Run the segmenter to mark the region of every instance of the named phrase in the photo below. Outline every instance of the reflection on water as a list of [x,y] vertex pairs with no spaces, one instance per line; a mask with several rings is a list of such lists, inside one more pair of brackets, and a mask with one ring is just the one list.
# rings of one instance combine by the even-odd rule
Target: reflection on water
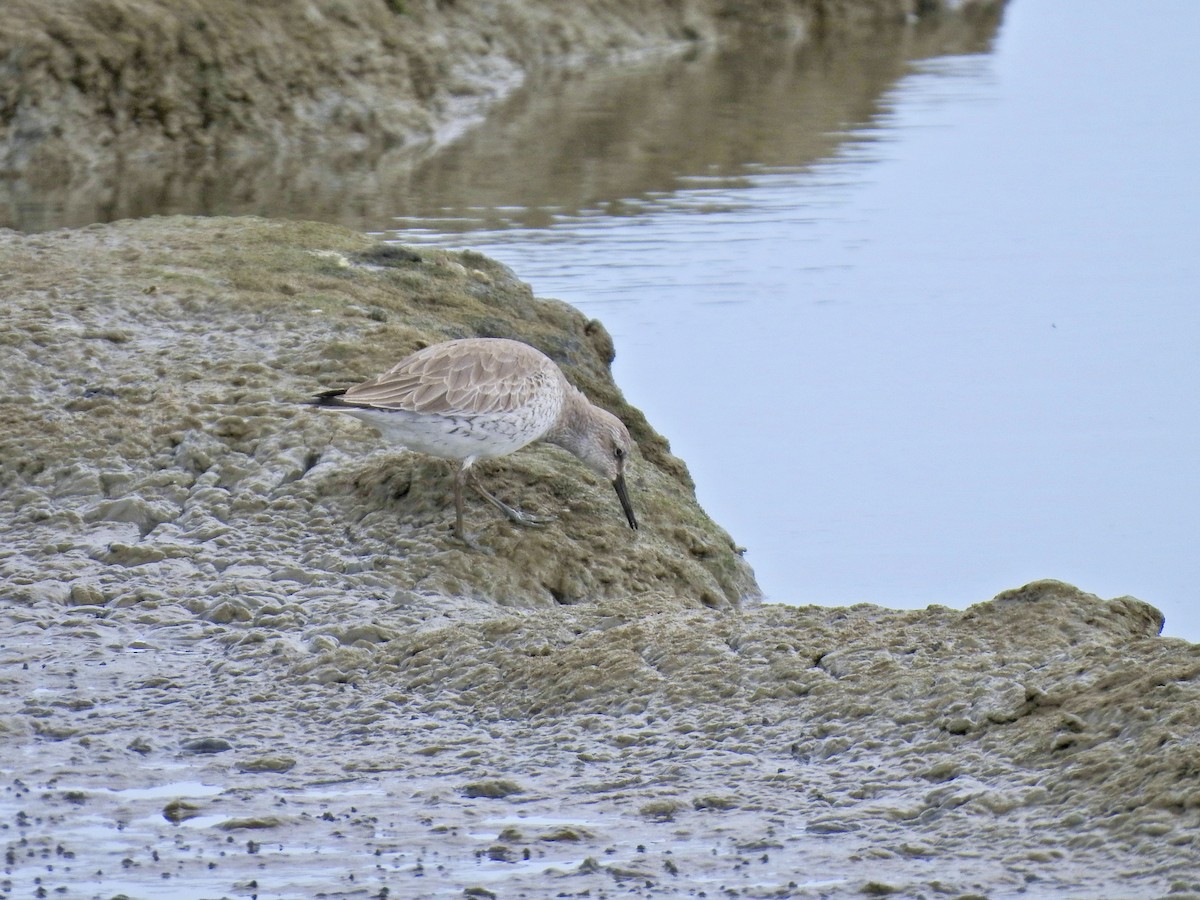
[[1168,633],[1200,639],[1200,619],[1187,608],[1200,576],[1191,540],[1200,529],[1194,462],[1200,278],[1193,263],[1200,199],[1185,148],[1195,145],[1181,110],[1196,108],[1199,77],[1183,35],[1198,32],[1200,7],[1176,0],[1129,20],[1114,5],[1025,1],[1010,8],[995,48],[987,46],[991,22],[913,33],[906,56],[863,47],[827,46],[791,54],[728,54],[564,84],[560,98],[523,94],[498,117],[416,171],[391,238],[477,248],[510,264],[540,295],[562,297],[604,320],[618,342],[617,379],[691,465],[705,507],[745,546],[769,598],[786,603],[964,604],[1039,577],[1059,577],[1105,596],[1135,594],[1165,610]]
[[796,54],[783,40],[742,51],[653,58],[617,71],[600,69],[552,73],[518,93],[482,127],[451,148],[423,160],[406,146],[386,155],[341,156],[336,163],[284,149],[272,157],[228,155],[196,159],[186,169],[165,169],[128,148],[111,171],[97,171],[82,185],[32,171],[26,180],[0,183],[0,226],[30,231],[156,214],[251,214],[332,221],[360,229],[382,229],[395,214],[432,218],[465,214],[469,221],[481,210],[528,225],[544,224],[550,211],[603,207],[678,187],[681,175],[710,170],[735,175],[746,162],[789,165],[818,158],[837,147],[840,129],[866,121],[876,109],[880,93],[902,72],[906,58],[980,46],[994,26],[994,12],[974,18],[955,18],[857,42],[840,37]]
[[619,216],[636,215],[658,201],[677,197],[691,207],[697,179],[709,186],[743,187],[747,173],[804,167],[836,153],[847,135],[879,115],[882,95],[903,74],[912,58],[983,49],[996,24],[995,13],[972,18],[954,17],[870,40],[829,39],[818,45],[769,44],[646,63],[616,71],[563,73],[557,80],[520,91],[481,127],[416,168],[391,207],[408,232],[432,229],[438,233],[465,233],[513,226],[540,229],[579,213]]

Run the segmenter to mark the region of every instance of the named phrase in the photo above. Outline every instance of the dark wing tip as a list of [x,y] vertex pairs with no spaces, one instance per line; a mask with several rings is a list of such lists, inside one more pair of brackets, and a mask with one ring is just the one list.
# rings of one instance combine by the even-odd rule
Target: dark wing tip
[[350,405],[341,400],[347,389],[333,389],[321,393],[308,400],[304,401],[304,404],[319,407],[342,407]]

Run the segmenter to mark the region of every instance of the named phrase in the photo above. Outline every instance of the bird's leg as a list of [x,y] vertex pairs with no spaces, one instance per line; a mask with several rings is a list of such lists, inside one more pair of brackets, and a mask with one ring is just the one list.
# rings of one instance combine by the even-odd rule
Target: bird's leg
[[472,485],[482,497],[503,513],[512,521],[517,524],[530,527],[547,525],[555,520],[553,516],[542,516],[522,511],[509,506],[484,489],[472,471],[470,478]]
[[469,465],[464,463],[455,473],[454,478],[455,522],[455,533],[458,538],[466,543],[470,543],[465,536],[464,525],[464,511],[463,488],[467,478]]

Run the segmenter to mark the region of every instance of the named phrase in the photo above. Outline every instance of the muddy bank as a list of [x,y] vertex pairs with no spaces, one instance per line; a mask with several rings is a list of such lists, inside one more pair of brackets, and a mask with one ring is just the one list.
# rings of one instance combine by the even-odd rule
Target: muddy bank
[[[0,453],[22,540],[38,541],[60,529],[82,539],[47,563],[35,551],[26,569],[29,578],[92,578],[105,601],[136,603],[153,593],[206,595],[209,617],[250,619],[259,609],[260,582],[291,584],[291,590],[353,589],[362,595],[464,597],[525,608],[657,593],[715,607],[735,605],[758,590],[731,540],[698,509],[686,468],[613,384],[608,367],[615,349],[602,325],[561,302],[537,299],[508,269],[477,254],[401,250],[336,227],[249,219],[149,219],[9,240],[0,251],[6,298],[2,339],[8,349]],[[356,420],[299,405],[321,388],[356,384],[429,342],[464,336],[511,337],[536,345],[562,365],[576,385],[629,424],[642,458],[628,482],[645,531],[631,534],[610,487],[581,472],[572,456],[544,448],[482,470],[491,488],[530,512],[557,517],[548,529],[514,531],[473,504],[471,524],[489,553],[471,553],[447,532],[448,465],[438,461],[392,451]],[[137,569],[136,589],[114,571]]]
[[[1039,582],[963,611],[801,608],[754,604],[754,581],[731,540],[696,507],[685,467],[610,381],[605,330],[559,302],[539,300],[506,269],[476,254],[379,254],[372,240],[330,226],[251,220],[154,219],[27,237],[6,233],[0,246],[0,337],[5,353],[0,408],[0,835],[4,893],[108,897],[699,896],[1114,896],[1199,895],[1200,647],[1159,637],[1161,615],[1138,599],[1103,600],[1056,581]],[[639,446],[630,484],[644,529],[630,533],[608,488],[554,447],[525,451],[488,468],[488,485],[526,508],[558,517],[543,531],[518,530],[480,501],[469,510],[483,553],[454,542],[446,466],[384,448],[366,427],[292,404],[317,388],[365,377],[421,342],[466,332],[520,336],[550,352],[588,393],[629,421]]]
[[[264,182],[303,192],[313,180],[324,186],[331,172],[354,172],[346,181],[351,191],[383,169],[394,179],[522,83],[549,70],[580,69],[658,54],[680,54],[749,35],[756,42],[795,42],[815,33],[895,26],[877,38],[887,46],[903,41],[908,19],[934,17],[944,4],[903,0],[721,2],[693,0],[665,4],[644,0],[550,3],[515,0],[481,5],[410,0],[341,0],[286,7],[221,0],[81,0],[49,5],[37,0],[10,0],[0,34],[0,181],[0,226],[44,229],[35,208],[52,201],[65,208],[54,220],[71,224],[162,211],[177,197],[198,198],[187,211],[210,214],[216,206],[241,212],[237,193]],[[997,9],[1000,3],[978,0],[966,8]],[[324,218],[313,209],[296,217]]]

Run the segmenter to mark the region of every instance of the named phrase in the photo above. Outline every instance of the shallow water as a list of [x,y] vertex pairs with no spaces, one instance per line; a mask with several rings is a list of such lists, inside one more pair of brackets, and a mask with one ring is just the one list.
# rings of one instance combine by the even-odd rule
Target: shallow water
[[[966,604],[1039,577],[1060,577],[1107,597],[1131,593],[1163,609],[1167,633],[1200,641],[1200,614],[1188,609],[1200,577],[1194,538],[1200,529],[1194,458],[1200,430],[1196,412],[1200,211],[1200,184],[1192,173],[1200,82],[1191,40],[1200,30],[1200,6],[1185,0],[1156,3],[1130,15],[1127,5],[1019,0],[1009,6],[993,46],[985,29],[914,39],[909,51],[923,60],[850,58],[841,48],[678,62],[567,84],[561,103],[525,94],[419,173],[391,239],[474,248],[510,264],[540,295],[562,297],[604,321],[617,342],[616,379],[691,466],[703,506],[743,544],[770,600],[797,603]],[[571,120],[577,141],[554,143],[556,120]]]

